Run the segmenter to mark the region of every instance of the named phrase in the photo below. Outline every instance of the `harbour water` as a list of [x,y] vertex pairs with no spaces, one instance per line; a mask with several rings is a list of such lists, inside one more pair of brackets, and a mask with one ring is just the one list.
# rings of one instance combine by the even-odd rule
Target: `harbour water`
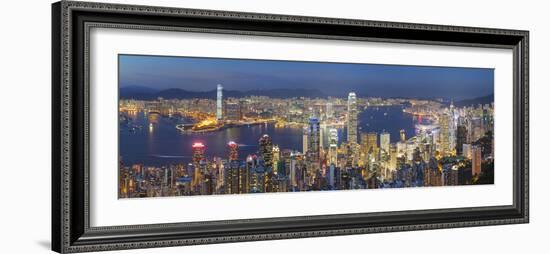
[[[176,129],[175,125],[179,123],[185,123],[186,119],[159,117],[152,125],[143,113],[139,113],[135,116],[130,117],[127,123],[120,124],[119,131],[119,153],[125,166],[140,163],[150,166],[161,166],[171,164],[188,163],[191,159],[191,145],[196,142],[203,142],[206,146],[206,155],[210,158],[214,156],[227,157],[227,151],[226,144],[230,141],[234,141],[239,144],[239,156],[242,160],[249,154],[256,153],[258,149],[257,145],[260,137],[265,134],[271,137],[274,145],[278,145],[282,149],[302,150],[302,129],[294,127],[276,127],[273,123],[229,128],[217,131],[202,133],[196,133],[182,132]],[[397,142],[399,138],[399,133],[401,129],[405,130],[407,137],[414,135],[414,125],[418,120],[411,115],[403,112],[401,106],[384,106],[382,107],[370,107],[360,113],[358,117],[359,123],[359,132],[375,132],[380,133],[384,131],[390,133],[391,142]],[[345,128],[338,130],[339,142],[345,141],[346,132]]]

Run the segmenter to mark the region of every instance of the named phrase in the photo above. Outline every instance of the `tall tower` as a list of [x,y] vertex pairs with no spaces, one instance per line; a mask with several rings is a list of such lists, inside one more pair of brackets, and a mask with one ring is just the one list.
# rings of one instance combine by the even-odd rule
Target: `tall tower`
[[305,154],[307,153],[308,149],[308,138],[309,128],[306,126],[303,127],[302,139],[303,143],[302,141],[303,146],[302,153]]
[[192,186],[196,186],[200,184],[201,182],[204,167],[206,163],[205,158],[205,152],[206,148],[204,144],[199,142],[192,144],[192,156],[193,166],[195,170],[193,177],[192,184]]
[[337,129],[332,128],[330,129],[329,130],[329,164],[332,164],[337,165],[337,159],[338,153],[337,155],[338,143],[338,134]]
[[216,112],[216,119],[218,120],[222,120],[223,116],[223,88],[221,84],[218,84],[217,87],[217,93]]
[[197,142],[192,145],[192,157],[193,163],[195,167],[199,167],[200,161],[205,160],[205,153],[206,147],[203,143],[199,142]]
[[357,100],[356,95],[354,92],[350,92],[348,96],[347,109],[348,113],[347,124],[347,142],[351,144],[357,144],[357,130],[358,126],[357,117]]
[[259,143],[259,152],[260,154],[263,158],[265,167],[268,168],[273,166],[273,144],[271,138],[266,134],[265,134],[260,138]]
[[439,139],[440,145],[440,152],[445,156],[449,155],[450,151],[450,134],[449,123],[450,119],[448,114],[446,113],[448,112],[443,112],[445,113],[440,114],[439,118],[440,134],[440,141]]
[[312,162],[314,162],[318,163],[320,159],[320,124],[318,119],[312,116],[309,120],[308,141],[308,152],[307,154],[310,158]]

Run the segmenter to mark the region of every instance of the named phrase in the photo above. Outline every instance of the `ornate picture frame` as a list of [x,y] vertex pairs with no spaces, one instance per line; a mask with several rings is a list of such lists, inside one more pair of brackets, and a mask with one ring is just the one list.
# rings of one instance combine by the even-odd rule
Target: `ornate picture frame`
[[[343,19],[174,8],[66,1],[52,4],[52,249],[57,252],[66,253],[203,244],[357,234],[524,223],[529,220],[529,31],[512,30]],[[90,110],[89,57],[90,51],[89,30],[96,27],[105,28],[183,32],[195,32],[301,38],[305,38],[463,47],[509,49],[513,51],[513,113],[513,159],[513,205],[342,214],[230,220],[94,227],[90,225],[90,161]]]

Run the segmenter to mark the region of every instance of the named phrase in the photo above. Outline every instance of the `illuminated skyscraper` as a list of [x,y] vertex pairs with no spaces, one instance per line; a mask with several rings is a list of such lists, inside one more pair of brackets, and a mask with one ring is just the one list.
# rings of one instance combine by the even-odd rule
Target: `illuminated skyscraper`
[[202,176],[205,170],[206,164],[205,154],[205,150],[206,148],[204,144],[199,142],[197,142],[192,145],[193,162],[194,170],[195,170],[194,175],[192,182],[193,187],[198,187],[198,186],[202,181]]
[[303,134],[302,142],[303,146],[302,153],[305,154],[307,153],[308,149],[308,137],[309,129],[306,125],[303,129],[303,131],[302,136]]
[[273,144],[271,138],[266,134],[265,134],[260,138],[259,143],[259,153],[262,157],[264,161],[264,164],[266,168],[274,166],[273,165]]
[[310,162],[318,163],[320,159],[320,124],[318,119],[314,117],[309,118],[308,135],[308,151],[307,155]]
[[449,144],[450,138],[450,134],[449,123],[450,119],[448,114],[446,112],[439,115],[440,136],[439,143],[440,141],[440,149],[439,149],[443,156],[449,155],[450,153],[450,142]]
[[203,160],[205,160],[205,153],[206,147],[203,143],[199,142],[197,142],[192,145],[193,163],[195,168],[201,167],[200,166],[200,162]]
[[238,161],[231,161],[229,162],[229,166],[225,171],[225,194],[235,194],[240,193],[240,175],[241,171],[239,169],[239,165]]
[[222,120],[223,116],[223,88],[221,84],[218,84],[217,87],[217,93],[216,112],[216,119],[218,120]]
[[338,133],[337,129],[332,128],[330,129],[329,130],[329,164],[332,164],[337,165],[337,159],[338,153],[337,155],[338,143]]
[[386,152],[387,153],[391,152],[390,151],[390,133],[386,132],[384,132],[380,134],[380,148]]
[[275,145],[273,147],[273,170],[275,173],[279,173],[279,165],[281,165],[281,161],[280,150],[279,146]]
[[238,144],[233,141],[229,141],[227,145],[228,149],[228,159],[229,161],[233,161],[238,160]]
[[358,123],[357,114],[358,114],[357,109],[357,98],[355,93],[354,92],[350,92],[348,96],[347,107],[347,111],[348,115],[347,120],[347,142],[353,145],[356,144],[358,139],[357,134]]

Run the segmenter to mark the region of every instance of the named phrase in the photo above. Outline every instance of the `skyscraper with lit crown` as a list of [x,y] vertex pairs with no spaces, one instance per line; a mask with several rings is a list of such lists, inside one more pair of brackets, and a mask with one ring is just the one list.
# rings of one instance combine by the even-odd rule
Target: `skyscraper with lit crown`
[[229,141],[227,145],[228,149],[228,157],[229,161],[234,161],[238,160],[238,144],[233,141]]
[[357,98],[355,93],[354,92],[350,92],[348,96],[347,107],[347,111],[348,115],[347,120],[347,142],[354,145],[357,144],[357,130],[358,126],[357,111]]
[[199,185],[202,181],[202,175],[204,167],[206,163],[205,153],[206,147],[203,143],[197,142],[192,145],[192,156],[193,165],[195,170],[194,175],[192,182],[192,185],[195,186]]
[[192,145],[193,163],[195,167],[199,167],[200,161],[205,159],[205,153],[206,147],[203,143],[199,142],[197,142]]

